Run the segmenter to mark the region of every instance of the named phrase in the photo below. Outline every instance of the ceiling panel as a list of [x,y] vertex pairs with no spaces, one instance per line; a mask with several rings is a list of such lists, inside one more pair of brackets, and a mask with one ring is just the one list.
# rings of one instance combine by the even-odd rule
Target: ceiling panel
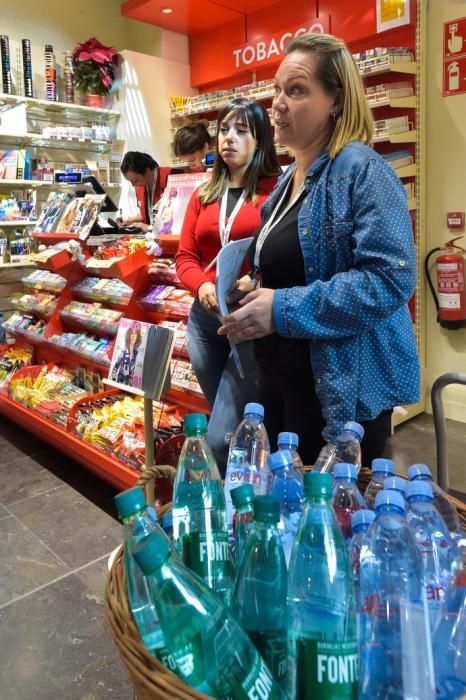
[[[243,17],[248,14],[275,4],[281,0],[127,0],[121,4],[121,14],[126,17],[159,26],[165,29],[189,35],[203,32],[228,23]],[[169,14],[161,12],[165,8],[170,8],[174,11]]]

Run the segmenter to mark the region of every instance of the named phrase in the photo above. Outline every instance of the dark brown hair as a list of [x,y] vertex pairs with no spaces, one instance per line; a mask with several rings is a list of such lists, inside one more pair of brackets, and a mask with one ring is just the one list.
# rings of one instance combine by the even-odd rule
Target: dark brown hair
[[226,104],[219,112],[217,120],[217,137],[215,147],[215,157],[211,180],[204,186],[200,194],[200,200],[204,204],[219,200],[227,189],[230,178],[229,168],[222,158],[218,151],[218,134],[223,123],[239,119],[246,124],[257,142],[257,148],[246,172],[245,195],[255,203],[257,199],[258,182],[260,178],[277,176],[282,173],[275,149],[270,119],[263,105],[253,100],[245,98],[236,98]]
[[193,154],[201,150],[206,144],[209,148],[211,144],[211,137],[208,131],[207,126],[208,122],[204,120],[185,125],[177,130],[174,137],[174,154],[179,157],[184,155]]

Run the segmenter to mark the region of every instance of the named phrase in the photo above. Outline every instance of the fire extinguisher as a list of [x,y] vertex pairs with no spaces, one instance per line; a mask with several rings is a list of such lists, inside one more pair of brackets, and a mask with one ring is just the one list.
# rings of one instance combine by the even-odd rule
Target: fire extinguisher
[[[443,328],[455,330],[466,327],[466,263],[464,255],[466,250],[454,243],[464,236],[460,236],[446,242],[444,246],[432,249],[425,258],[424,267],[427,280],[430,289],[437,309],[437,320]],[[429,268],[429,261],[431,256],[438,251],[446,251],[437,257],[435,264],[437,276],[437,292],[433,285]]]

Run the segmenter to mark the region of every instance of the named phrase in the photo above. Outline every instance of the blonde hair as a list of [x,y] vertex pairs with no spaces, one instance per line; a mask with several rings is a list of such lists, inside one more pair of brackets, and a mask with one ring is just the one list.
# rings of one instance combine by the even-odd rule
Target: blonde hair
[[326,93],[336,98],[339,109],[335,117],[335,126],[328,147],[330,157],[334,158],[349,142],[358,141],[371,145],[374,134],[372,114],[368,105],[364,91],[363,84],[353,57],[345,43],[340,39],[328,34],[311,33],[294,37],[285,48],[285,54],[289,54],[295,51],[300,51],[315,54],[318,58],[318,63],[316,76],[322,84]]

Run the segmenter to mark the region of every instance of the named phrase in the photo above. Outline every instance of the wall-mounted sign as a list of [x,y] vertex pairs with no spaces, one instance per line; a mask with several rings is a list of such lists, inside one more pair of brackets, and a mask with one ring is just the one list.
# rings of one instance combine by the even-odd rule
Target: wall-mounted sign
[[254,40],[240,46],[232,50],[233,62],[233,70],[236,71],[252,70],[280,60],[284,52],[286,46],[293,37],[308,33],[328,33],[330,29],[329,15],[321,13],[319,17],[309,21],[305,26],[299,25],[277,32],[272,35],[260,37]]
[[377,33],[405,25],[410,24],[410,0],[376,0],[376,11]]
[[449,96],[466,92],[466,17],[444,23],[443,60],[443,96]]

